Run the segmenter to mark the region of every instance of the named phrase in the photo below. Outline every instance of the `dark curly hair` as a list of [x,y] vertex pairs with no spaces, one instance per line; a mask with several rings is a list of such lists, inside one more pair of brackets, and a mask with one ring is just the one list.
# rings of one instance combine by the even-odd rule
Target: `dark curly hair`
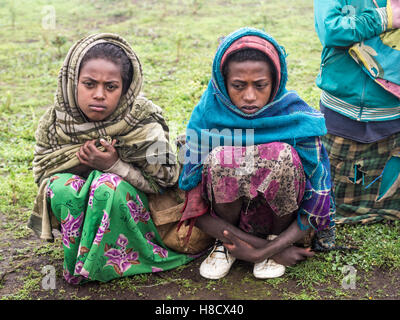
[[133,75],[133,68],[131,63],[128,57],[122,48],[118,46],[111,43],[101,43],[96,45],[89,49],[83,58],[80,65],[80,71],[86,63],[90,60],[95,59],[104,59],[109,61],[119,66],[121,71],[121,76],[123,84],[122,87],[122,94],[126,93],[131,83]]

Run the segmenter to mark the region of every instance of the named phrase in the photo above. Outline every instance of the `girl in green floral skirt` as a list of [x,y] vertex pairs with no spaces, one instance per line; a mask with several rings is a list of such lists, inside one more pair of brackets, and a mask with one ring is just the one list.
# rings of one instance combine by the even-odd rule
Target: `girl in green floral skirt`
[[64,277],[67,282],[75,284],[92,280],[107,281],[120,277],[142,273],[157,272],[174,268],[192,260],[193,256],[174,252],[165,246],[150,216],[146,193],[160,193],[164,189],[175,185],[178,179],[179,168],[169,144],[168,128],[162,115],[162,110],[140,94],[142,83],[142,71],[140,62],[130,46],[125,40],[114,34],[96,34],[80,40],[70,49],[59,75],[55,102],[41,118],[36,134],[36,145],[33,165],[36,182],[39,188],[29,226],[43,239],[53,241],[52,229],[57,228],[61,231],[64,251]]

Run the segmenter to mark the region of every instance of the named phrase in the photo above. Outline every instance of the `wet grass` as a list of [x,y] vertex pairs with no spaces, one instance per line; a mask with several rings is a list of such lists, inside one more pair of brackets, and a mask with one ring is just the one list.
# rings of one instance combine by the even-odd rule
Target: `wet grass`
[[[399,279],[400,247],[398,239],[400,223],[396,222],[364,226],[342,226],[338,228],[338,242],[342,245],[358,246],[359,250],[351,253],[338,251],[318,255],[312,259],[288,269],[283,278],[267,280],[254,280],[251,265],[244,263],[236,263],[226,278],[216,281],[202,279],[197,272],[200,261],[160,274],[149,274],[116,280],[109,283],[93,283],[78,288],[67,285],[62,278],[63,253],[60,238],[53,243],[44,243],[36,239],[26,225],[37,189],[33,181],[32,166],[35,128],[46,107],[52,104],[57,83],[58,71],[69,48],[79,38],[95,32],[116,32],[131,43],[142,62],[145,78],[144,93],[152,100],[163,108],[173,137],[183,132],[192,110],[206,87],[210,76],[212,59],[221,37],[240,27],[247,26],[263,28],[277,39],[287,52],[289,73],[288,89],[296,90],[310,105],[318,108],[319,91],[314,82],[318,72],[321,47],[314,30],[312,4],[309,0],[268,1],[154,0],[133,1],[123,0],[82,1],[0,0],[0,105],[0,299],[16,300],[25,299],[241,299],[398,299],[400,295]],[[57,281],[55,290],[44,290],[42,284],[43,277],[42,268],[46,265],[55,266]],[[342,282],[347,273],[342,272],[344,266],[352,266],[356,272],[356,289],[343,289]],[[54,28],[50,27],[53,12],[55,16]]]

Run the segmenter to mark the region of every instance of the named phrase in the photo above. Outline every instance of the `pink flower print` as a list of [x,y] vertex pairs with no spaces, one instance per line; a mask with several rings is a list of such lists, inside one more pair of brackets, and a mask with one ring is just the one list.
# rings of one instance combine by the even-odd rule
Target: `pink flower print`
[[245,148],[242,147],[226,146],[221,150],[216,153],[216,157],[221,166],[222,167],[235,168],[239,168],[244,159]]
[[54,193],[50,187],[51,186],[47,185],[46,190],[46,198],[49,199],[53,198],[54,197]]
[[117,187],[122,180],[118,175],[111,173],[107,173],[103,174],[94,181],[91,186],[89,196],[88,203],[91,208],[93,208],[93,202],[94,194],[98,187],[99,187],[104,184],[105,185],[114,190],[116,190]]
[[59,176],[52,176],[49,180],[49,184],[50,184],[57,179],[59,179]]
[[131,248],[127,249],[128,239],[122,234],[120,234],[115,244],[120,247],[120,249],[112,248],[107,243],[105,246],[105,252],[104,256],[108,257],[109,259],[106,264],[113,267],[117,274],[121,275],[130,268],[132,264],[141,264],[138,260],[139,254]]
[[162,268],[154,267],[152,267],[152,271],[153,273],[157,272],[161,272],[164,270]]
[[99,245],[105,233],[111,232],[110,231],[109,226],[110,224],[109,219],[109,215],[104,209],[103,212],[103,217],[93,243],[94,244]]
[[268,187],[264,192],[265,198],[269,204],[272,210],[276,213],[280,212],[279,211],[279,208],[275,205],[275,201],[274,201],[278,192],[280,188],[280,184],[278,181],[272,180],[274,181],[271,181]]
[[78,274],[86,278],[90,277],[89,276],[89,272],[83,268],[84,264],[82,261],[78,261],[75,266],[74,274]]
[[298,179],[295,178],[294,181],[294,188],[297,192],[298,194],[297,199],[297,203],[300,204],[303,198],[305,191],[305,183],[300,183]]
[[127,205],[129,209],[131,216],[136,223],[140,222],[147,223],[147,222],[150,218],[150,214],[146,209],[143,204],[138,194],[136,196],[136,201],[140,204],[138,204],[134,201],[133,201],[131,196],[128,192],[126,197],[127,203]]
[[161,258],[167,258],[168,256],[168,250],[157,245],[149,241],[148,242],[149,244],[153,246],[153,252],[154,254],[158,254]]
[[279,158],[280,153],[285,147],[285,145],[279,142],[273,142],[271,143],[258,145],[259,154],[261,158],[268,160],[278,160]]
[[214,189],[215,197],[218,199],[223,200],[220,202],[231,202],[235,200],[239,189],[239,186],[236,178],[227,176],[226,177],[222,177],[218,182]]
[[292,158],[293,164],[294,164],[296,168],[300,168],[303,169],[302,163],[300,158],[297,152],[293,149],[292,152]]
[[76,175],[75,175],[66,181],[65,186],[70,185],[78,194],[80,190],[81,189],[85,182],[85,180],[80,177]]
[[280,187],[280,183],[278,181],[272,180],[274,181],[271,181],[268,187],[264,193],[265,195],[265,199],[268,201],[274,200],[278,191]]
[[52,189],[50,188],[50,184],[54,181],[60,178],[58,177],[60,176],[52,176],[49,180],[49,181],[46,187],[46,198],[49,199],[53,198],[54,197],[54,193]]
[[167,258],[168,256],[168,250],[157,245],[150,241],[151,240],[153,239],[155,235],[154,234],[153,232],[149,232],[145,234],[145,238],[146,238],[148,243],[153,247],[153,252],[154,254],[158,254],[161,258]]
[[63,272],[63,276],[65,280],[69,283],[73,285],[77,285],[78,284],[82,281],[82,277],[80,276],[75,276],[69,273],[67,269],[64,268]]
[[145,238],[149,241],[155,237],[155,236],[154,232],[148,232],[145,234]]
[[76,218],[75,218],[71,215],[69,211],[67,216],[66,219],[61,221],[61,225],[63,237],[63,244],[68,248],[70,248],[70,243],[75,244],[75,238],[79,237],[80,235],[80,228],[82,224],[84,216],[83,212]]
[[80,243],[78,250],[78,256],[81,255],[82,255],[90,251],[89,248],[85,247],[86,246],[81,246],[81,245]]

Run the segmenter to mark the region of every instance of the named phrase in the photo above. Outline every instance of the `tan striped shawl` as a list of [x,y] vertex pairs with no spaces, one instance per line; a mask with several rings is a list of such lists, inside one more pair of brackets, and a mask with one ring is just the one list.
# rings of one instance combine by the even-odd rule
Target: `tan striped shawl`
[[[149,164],[147,160],[149,156],[161,159],[168,159],[170,163],[176,163],[175,153],[170,148],[168,127],[162,115],[162,109],[140,94],[143,80],[142,70],[140,62],[130,45],[122,38],[113,34],[95,34],[82,39],[72,46],[67,55],[59,73],[57,90],[54,103],[41,118],[36,133],[36,144],[34,152],[33,169],[35,181],[39,186],[39,192],[36,200],[33,214],[28,225],[45,239],[52,239],[50,217],[47,211],[45,199],[45,185],[52,174],[59,172],[63,172],[78,165],[79,161],[75,154],[86,140],[104,138],[108,140],[117,139],[116,149],[121,160],[130,163],[143,172],[144,176],[162,186],[170,186],[176,184],[179,174],[178,164]],[[120,46],[128,56],[133,66],[133,77],[132,82],[127,92],[121,99],[115,112],[102,122],[88,122],[77,105],[77,90],[78,76],[80,63],[86,52],[93,46],[103,42],[109,42]],[[154,148],[155,143],[164,143],[165,148]]]

